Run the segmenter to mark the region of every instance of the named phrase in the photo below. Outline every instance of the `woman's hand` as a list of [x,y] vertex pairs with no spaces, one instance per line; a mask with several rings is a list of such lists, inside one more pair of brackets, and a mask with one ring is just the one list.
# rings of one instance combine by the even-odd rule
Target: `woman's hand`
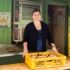
[[55,44],[53,43],[51,43],[52,49],[53,51],[58,53],[58,51]]
[[57,51],[56,47],[52,47],[52,49],[53,51],[58,53],[58,49]]
[[29,53],[27,52],[29,51],[25,50],[23,52],[23,57],[27,54]]

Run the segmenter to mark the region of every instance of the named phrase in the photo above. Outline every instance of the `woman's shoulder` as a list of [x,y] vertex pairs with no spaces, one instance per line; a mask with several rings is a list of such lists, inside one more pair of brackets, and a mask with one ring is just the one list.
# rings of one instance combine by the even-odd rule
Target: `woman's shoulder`
[[33,23],[34,22],[29,22],[26,26],[26,28],[31,27]]
[[48,24],[46,22],[42,21],[41,20],[42,25],[48,27]]

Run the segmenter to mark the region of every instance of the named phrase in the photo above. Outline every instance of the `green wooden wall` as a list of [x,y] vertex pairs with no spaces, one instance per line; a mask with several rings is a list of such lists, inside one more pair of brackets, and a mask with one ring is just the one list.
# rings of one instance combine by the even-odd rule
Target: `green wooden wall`
[[[11,21],[9,22],[8,26],[6,26],[4,27],[4,26],[0,26],[0,44],[8,44],[11,43]],[[0,0],[0,12],[7,12],[10,13],[10,17],[11,17],[11,10],[13,9],[11,8],[12,7],[12,0]],[[12,19],[10,18],[10,19]]]

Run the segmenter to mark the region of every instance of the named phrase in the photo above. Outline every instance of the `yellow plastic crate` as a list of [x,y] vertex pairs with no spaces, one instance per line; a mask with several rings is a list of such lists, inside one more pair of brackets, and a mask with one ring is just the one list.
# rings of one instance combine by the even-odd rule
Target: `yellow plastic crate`
[[43,67],[41,68],[45,67],[43,68],[50,67],[59,66],[63,66],[65,64],[66,60],[66,56],[63,55],[59,53],[49,52],[39,52],[35,53],[28,53],[25,57],[25,62],[30,68],[31,69],[40,68]]

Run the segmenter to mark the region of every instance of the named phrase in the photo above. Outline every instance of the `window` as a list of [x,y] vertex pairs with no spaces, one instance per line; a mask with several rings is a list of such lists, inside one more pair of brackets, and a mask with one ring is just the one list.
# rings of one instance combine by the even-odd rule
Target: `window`
[[27,1],[29,2],[19,2],[20,4],[20,20],[32,20],[31,15],[32,17],[32,12],[34,8],[37,8],[41,10],[41,3],[37,2],[32,1],[34,2]]
[[31,21],[32,12],[34,8],[39,8],[40,10],[40,5],[27,4],[22,4],[22,18],[23,20],[27,20],[30,19]]

